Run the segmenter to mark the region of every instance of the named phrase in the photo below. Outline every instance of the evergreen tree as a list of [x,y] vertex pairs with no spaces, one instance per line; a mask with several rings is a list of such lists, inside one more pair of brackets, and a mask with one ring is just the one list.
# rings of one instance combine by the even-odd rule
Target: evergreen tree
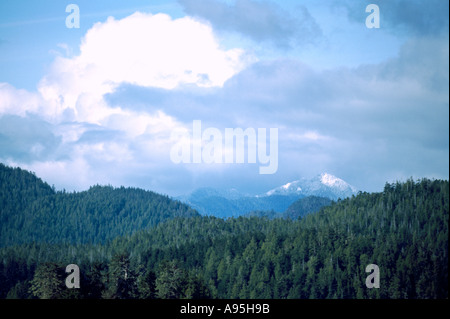
[[64,271],[61,265],[55,264],[57,263],[48,262],[38,266],[34,275],[31,285],[30,292],[36,297],[40,299],[60,299],[64,297],[63,293],[66,289],[65,284],[65,280]]
[[187,284],[187,280],[185,271],[179,267],[176,261],[172,260],[173,261],[165,261],[160,265],[157,276],[156,281],[156,294],[158,298],[163,299],[180,299],[185,297],[185,289]]

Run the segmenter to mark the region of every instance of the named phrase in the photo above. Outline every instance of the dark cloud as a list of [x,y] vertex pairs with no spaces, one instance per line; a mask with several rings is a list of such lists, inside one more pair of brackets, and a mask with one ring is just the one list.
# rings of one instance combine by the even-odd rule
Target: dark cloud
[[[420,39],[407,41],[400,51],[399,56],[383,63],[363,66],[354,69],[344,68],[321,71],[314,70],[295,60],[280,60],[257,63],[230,79],[222,89],[203,89],[192,91],[181,88],[172,91],[124,87],[117,98],[113,93],[109,99],[110,103],[120,96],[133,96],[133,104],[141,105],[144,111],[146,102],[150,110],[161,110],[188,125],[195,119],[200,119],[205,127],[213,126],[222,130],[227,127],[279,128],[279,169],[275,176],[258,176],[258,187],[263,188],[285,182],[293,178],[329,171],[347,179],[361,189],[372,191],[380,190],[386,181],[401,178],[430,176],[444,178],[448,175],[449,116],[448,99],[448,51],[448,44],[442,41]],[[237,167],[227,173],[227,177],[217,180],[232,187],[233,183],[231,171],[238,172],[242,180],[255,181],[256,169]],[[215,172],[203,172],[202,178],[214,180]]]
[[123,140],[122,136],[122,132],[117,131],[98,127],[97,129],[94,128],[90,130],[84,132],[76,142],[78,144],[92,144],[105,142],[116,141],[121,141]]
[[372,74],[377,74],[379,78],[396,81],[400,79],[400,77],[414,79],[431,90],[442,91],[448,90],[449,80],[449,45],[435,37],[427,38],[420,37],[406,42],[402,47],[399,54],[401,58],[396,58],[389,60],[377,67]]
[[294,15],[284,11],[273,3],[250,0],[237,0],[232,6],[216,0],[201,1],[191,0],[179,0],[186,13],[209,21],[216,30],[220,30],[238,32],[248,37],[257,42],[268,42],[280,48],[291,48],[292,46],[313,43],[321,36],[321,29],[305,7],[299,6]]
[[375,1],[369,0],[358,1],[348,0],[340,0],[334,3],[339,6],[345,6],[348,10],[349,18],[354,21],[364,23],[368,14],[365,11],[366,6],[372,3],[377,4],[380,9],[380,24],[381,28],[387,28],[394,33],[410,36],[439,36],[448,34],[449,24],[449,1],[445,0],[430,0],[426,1],[416,0],[379,0]]
[[0,159],[5,160],[5,159],[27,163],[35,161],[44,161],[55,156],[55,152],[61,144],[61,139],[53,134],[51,125],[43,120],[31,117],[21,117],[14,115],[4,115],[0,117]]

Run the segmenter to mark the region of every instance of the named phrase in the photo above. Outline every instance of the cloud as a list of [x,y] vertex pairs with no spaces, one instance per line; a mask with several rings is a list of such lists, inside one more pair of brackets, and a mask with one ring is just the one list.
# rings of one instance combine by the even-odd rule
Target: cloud
[[202,1],[188,0],[179,0],[180,4],[184,7],[185,12],[190,15],[205,19],[210,22],[215,29],[229,31],[237,32],[244,35],[257,42],[266,42],[274,45],[280,48],[291,48],[292,46],[309,44],[315,42],[317,37],[321,37],[321,32],[320,28],[305,6],[300,6],[293,16],[282,9],[275,4],[263,1],[245,0],[237,0],[231,5],[215,0]]
[[335,5],[347,7],[349,16],[352,21],[363,23],[368,15],[365,11],[366,6],[372,3],[376,3],[380,9],[381,28],[387,28],[392,32],[399,35],[416,36],[440,36],[448,34],[449,22],[448,14],[449,10],[449,1],[433,0],[426,1],[414,0],[398,0],[394,1],[388,0],[379,0],[375,2],[369,0],[361,1],[341,0],[334,3]]
[[[177,119],[189,130],[194,119],[202,119],[203,127],[215,127],[222,131],[228,127],[279,128],[279,169],[276,176],[256,177],[252,166],[223,168],[228,174],[230,185],[232,173],[239,171],[242,180],[252,180],[258,179],[259,187],[270,189],[269,184],[274,185],[299,177],[329,171],[341,172],[342,176],[354,177],[350,181],[362,189],[373,190],[381,189],[385,182],[401,178],[429,176],[448,179],[449,110],[448,91],[448,43],[434,39],[416,38],[408,41],[402,46],[398,56],[381,63],[350,68],[338,68],[321,71],[314,70],[296,60],[289,59],[257,62],[233,77],[220,89],[180,90],[174,91],[136,88],[131,86],[123,86],[114,94],[109,95],[108,102],[112,105],[119,103],[127,96],[133,96],[133,105],[153,104],[151,110],[163,110],[167,115]],[[215,179],[221,173],[204,171],[190,172],[199,179]],[[224,184],[228,178],[218,179]],[[191,166],[186,165],[184,170],[190,170]]]
[[27,163],[34,161],[44,161],[50,158],[57,156],[57,149],[61,143],[61,139],[53,133],[51,125],[35,117],[20,117],[16,115],[4,115],[0,117],[0,158],[7,159],[12,159]]
[[[169,157],[170,146],[173,142],[171,132],[182,124],[160,110],[130,109],[119,105],[111,106],[103,97],[112,93],[123,84],[171,91],[180,86],[211,88],[223,86],[224,82],[237,73],[250,62],[242,49],[223,49],[216,39],[211,27],[188,17],[173,19],[164,14],[146,14],[137,12],[118,21],[111,17],[102,23],[97,23],[85,34],[80,47],[80,54],[72,57],[56,56],[48,72],[39,83],[37,92],[19,90],[6,83],[0,83],[1,149],[0,160],[13,164],[21,163],[33,170],[48,175],[57,184],[67,187],[72,183],[85,186],[95,181],[120,180],[111,176],[111,171],[125,178],[119,171],[137,177],[131,170],[143,167],[162,171]],[[124,164],[130,169],[117,169]],[[152,185],[152,180],[148,179],[147,184]],[[53,165],[56,171],[49,172]]]
[[151,15],[138,12],[121,20],[110,18],[105,22],[95,24],[86,34],[80,47],[80,55],[70,58],[56,57],[49,73],[39,83],[39,93],[45,101],[49,117],[60,116],[68,116],[72,119],[97,123],[114,114],[121,114],[121,109],[110,109],[103,101],[103,96],[114,91],[122,82],[140,86],[169,89],[188,84],[203,87],[221,87],[225,81],[244,68],[248,60],[241,49],[222,50],[216,40],[211,27],[187,17],[174,20],[164,14]]
[[449,69],[449,43],[434,37],[420,37],[408,40],[401,48],[399,54],[401,58],[390,59],[384,63],[375,71],[366,70],[370,73],[376,72],[378,77],[395,81],[401,77],[412,79],[421,83],[421,85],[433,90],[445,92],[448,88],[449,76],[448,67]]
[[[83,39],[79,55],[71,57],[57,56],[49,71],[39,84],[37,93],[19,90],[6,83],[0,83],[0,160],[32,170],[59,188],[83,189],[95,183],[136,186],[170,194],[180,194],[198,186],[237,187],[250,192],[263,192],[287,181],[327,171],[332,172],[364,190],[379,190],[387,180],[411,177],[448,177],[449,112],[448,89],[448,41],[438,37],[411,37],[404,43],[397,56],[381,63],[363,65],[353,68],[329,68],[320,72],[295,59],[282,58],[256,62],[239,49],[223,49],[214,36],[213,28],[244,33],[253,40],[285,45],[291,44],[297,31],[277,36],[293,20],[277,9],[265,20],[244,22],[236,7],[248,5],[247,13],[268,10],[273,7],[264,2],[239,1],[228,7],[215,2],[207,2],[205,15],[220,16],[212,10],[230,10],[230,16],[222,21],[211,20],[210,25],[192,18],[172,19],[168,16],[137,13],[120,20],[109,19],[92,27]],[[258,175],[258,165],[243,164],[223,165],[176,165],[170,161],[170,149],[176,142],[171,133],[178,130],[192,131],[192,120],[202,120],[202,127],[214,127],[222,131],[226,128],[279,128],[279,167],[276,175]],[[184,4],[194,10],[194,4],[185,0]],[[229,26],[230,21],[239,21],[235,26]],[[266,29],[252,29],[259,24]],[[272,30],[267,21],[274,22]]]
[[12,114],[22,116],[24,116],[28,113],[38,113],[43,111],[41,98],[38,94],[32,93],[22,89],[17,89],[7,83],[0,83],[0,114]]

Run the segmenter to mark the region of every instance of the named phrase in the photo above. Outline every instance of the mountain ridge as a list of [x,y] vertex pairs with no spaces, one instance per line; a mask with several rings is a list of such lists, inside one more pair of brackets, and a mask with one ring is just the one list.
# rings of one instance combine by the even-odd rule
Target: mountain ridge
[[177,197],[175,198],[189,205],[198,211],[201,215],[210,215],[223,218],[242,216],[253,212],[272,211],[276,213],[282,214],[296,201],[303,198],[311,196],[326,198],[335,201],[353,196],[357,194],[357,189],[353,186],[341,179],[329,173],[322,173],[310,179],[304,178],[291,182],[285,184],[258,195],[251,195],[237,191],[236,189],[217,189],[209,187],[205,187],[199,188],[187,195]]
[[197,212],[187,205],[163,195],[137,188],[104,186],[96,185],[85,191],[71,193],[63,191],[56,191],[32,173],[18,168],[10,168],[0,163],[0,246],[33,242],[60,243],[103,243],[118,236],[129,235],[136,231],[152,227],[171,218],[199,216]]
[[343,199],[357,194],[357,189],[353,186],[341,179],[331,174],[325,172],[316,176],[311,179],[303,178],[285,184],[279,187],[273,189],[259,196],[271,196],[275,194],[299,194],[307,196],[317,196],[330,198],[331,200]]

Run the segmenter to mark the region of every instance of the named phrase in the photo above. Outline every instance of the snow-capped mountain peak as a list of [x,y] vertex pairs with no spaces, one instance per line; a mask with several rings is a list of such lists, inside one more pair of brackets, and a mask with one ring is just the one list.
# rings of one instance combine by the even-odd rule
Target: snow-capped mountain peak
[[218,189],[205,187],[198,189],[187,195],[178,197],[177,199],[189,205],[204,215],[212,215],[222,217],[238,216],[252,211],[273,210],[279,213],[285,211],[291,204],[300,199],[309,196],[325,197],[333,200],[342,199],[356,195],[356,189],[341,179],[328,173],[323,173],[311,179],[304,178],[294,181],[286,183],[265,193],[258,195],[248,194],[242,193],[235,189]]
[[323,173],[322,175],[321,173],[321,182],[326,185],[331,186],[336,186],[334,185],[339,184],[344,181],[332,175],[327,173]]
[[327,173],[323,173],[319,176],[321,176],[321,182],[325,185],[332,187],[335,187],[343,189],[350,187],[355,194],[357,192],[356,188],[352,186],[343,180],[333,175]]
[[291,184],[292,183],[288,183],[282,186],[284,189],[288,189]]
[[355,188],[343,180],[329,173],[323,173],[311,179],[307,179],[303,178],[299,180],[287,183],[277,188],[271,190],[264,194],[264,196],[281,195],[301,195],[308,196],[312,195],[326,197],[334,199],[349,197],[357,192],[356,188]]

